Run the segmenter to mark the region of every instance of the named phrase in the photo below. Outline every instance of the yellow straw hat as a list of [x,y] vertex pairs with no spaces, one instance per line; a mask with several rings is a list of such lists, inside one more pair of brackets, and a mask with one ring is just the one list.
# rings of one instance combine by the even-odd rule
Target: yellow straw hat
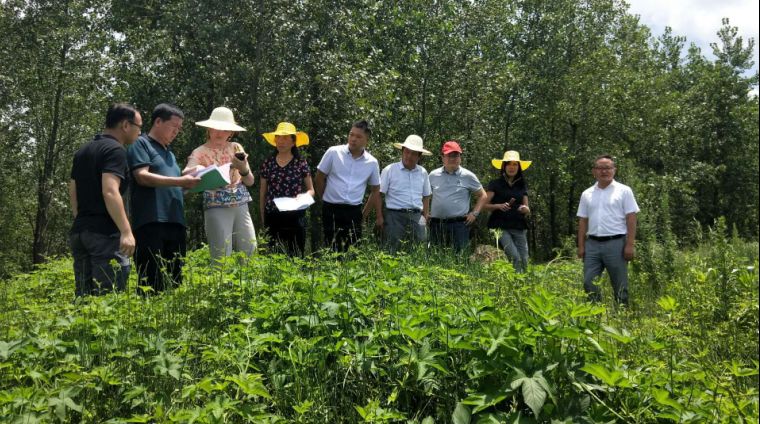
[[520,154],[516,151],[508,151],[504,153],[503,159],[499,160],[500,159],[492,159],[491,163],[496,169],[501,169],[504,162],[519,162],[522,170],[524,171],[531,165],[532,161],[524,161],[520,159]]
[[275,137],[282,135],[296,135],[296,147],[300,147],[309,144],[309,137],[305,132],[297,131],[295,126],[291,123],[287,122],[280,122],[277,126],[276,130],[268,133],[264,133],[263,136],[269,144],[276,147]]

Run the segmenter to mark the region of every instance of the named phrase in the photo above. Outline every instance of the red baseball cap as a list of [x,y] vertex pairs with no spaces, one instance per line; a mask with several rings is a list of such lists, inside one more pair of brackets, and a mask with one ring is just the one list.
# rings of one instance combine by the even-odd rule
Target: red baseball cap
[[441,150],[443,155],[446,155],[452,152],[457,152],[462,153],[462,149],[461,148],[457,142],[453,140],[452,140],[445,142]]

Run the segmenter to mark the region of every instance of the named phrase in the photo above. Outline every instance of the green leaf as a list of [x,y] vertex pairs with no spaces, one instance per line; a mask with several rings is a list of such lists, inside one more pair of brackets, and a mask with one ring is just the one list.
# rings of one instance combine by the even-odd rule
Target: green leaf
[[620,370],[609,370],[604,366],[600,364],[587,364],[580,369],[598,378],[605,384],[611,387],[631,387],[631,383]]
[[671,312],[675,310],[678,306],[677,300],[670,296],[666,295],[657,300],[657,304],[664,310],[667,312]]
[[452,415],[452,424],[470,424],[471,420],[471,414],[469,408],[462,403],[463,402],[458,402],[454,411]]
[[523,399],[525,402],[531,409],[536,417],[538,417],[547,397],[544,389],[540,383],[532,378],[523,378],[521,384]]

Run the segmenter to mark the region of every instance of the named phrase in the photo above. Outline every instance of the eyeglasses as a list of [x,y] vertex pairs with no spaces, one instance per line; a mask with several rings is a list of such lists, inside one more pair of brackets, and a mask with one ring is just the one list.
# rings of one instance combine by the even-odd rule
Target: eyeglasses
[[140,125],[130,120],[127,120],[128,123],[137,127],[140,129],[142,128],[142,125]]
[[607,171],[615,169],[615,167],[603,166],[605,167],[598,166],[594,166],[593,169],[601,171]]

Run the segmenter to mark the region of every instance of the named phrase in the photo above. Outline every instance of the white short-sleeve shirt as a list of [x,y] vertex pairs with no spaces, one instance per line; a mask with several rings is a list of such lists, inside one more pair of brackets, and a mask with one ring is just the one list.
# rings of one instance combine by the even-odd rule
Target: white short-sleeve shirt
[[599,237],[627,234],[626,216],[631,213],[638,213],[639,209],[633,193],[629,186],[614,181],[604,189],[598,188],[598,183],[587,189],[581,195],[577,216],[581,218],[589,218],[587,234]]
[[426,169],[420,165],[416,165],[414,169],[410,170],[406,169],[400,161],[384,167],[380,177],[380,192],[385,195],[385,204],[387,209],[418,209],[422,210],[423,206],[422,201],[422,197],[431,195],[431,187]]
[[367,185],[376,186],[380,185],[379,162],[366,149],[359,157],[354,158],[347,145],[329,147],[316,168],[327,176],[323,200],[329,203],[339,204],[358,205],[362,203]]

